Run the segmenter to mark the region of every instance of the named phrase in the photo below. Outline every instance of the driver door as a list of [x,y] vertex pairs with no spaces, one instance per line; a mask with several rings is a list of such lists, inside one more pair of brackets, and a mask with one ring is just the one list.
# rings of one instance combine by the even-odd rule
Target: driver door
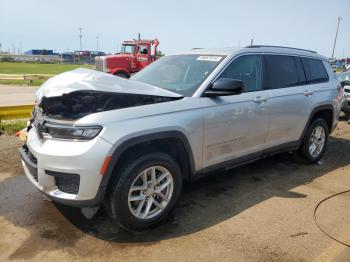
[[207,168],[213,166],[248,155],[259,156],[262,152],[268,131],[268,120],[267,109],[265,104],[269,97],[269,90],[262,90],[262,59],[260,55],[246,55],[235,58],[221,74],[218,78],[230,78],[242,80],[244,84],[244,92],[238,95],[224,96],[220,96],[212,98],[207,97],[203,97],[202,100],[204,111],[203,148],[203,168]]
[[147,45],[138,45],[137,50],[136,58],[137,68],[139,70],[143,69],[145,67],[150,64],[150,47]]

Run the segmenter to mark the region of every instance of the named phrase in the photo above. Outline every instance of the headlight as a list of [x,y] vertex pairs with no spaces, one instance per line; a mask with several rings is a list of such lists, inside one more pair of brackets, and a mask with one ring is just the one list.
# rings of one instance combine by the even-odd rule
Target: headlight
[[55,138],[59,139],[80,140],[90,140],[94,138],[99,134],[103,127],[99,126],[76,126],[76,127],[69,125],[65,125],[57,124],[46,122],[46,123],[39,128],[38,127],[39,134],[40,134],[42,138]]

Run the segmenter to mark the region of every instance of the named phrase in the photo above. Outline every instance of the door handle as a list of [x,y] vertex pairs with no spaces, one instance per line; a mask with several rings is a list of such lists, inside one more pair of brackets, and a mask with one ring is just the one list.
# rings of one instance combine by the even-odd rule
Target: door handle
[[310,96],[315,92],[311,91],[305,90],[307,91],[304,91],[303,95],[304,93],[304,96]]
[[260,96],[257,96],[254,100],[255,103],[262,103],[267,101],[268,99],[268,98]]

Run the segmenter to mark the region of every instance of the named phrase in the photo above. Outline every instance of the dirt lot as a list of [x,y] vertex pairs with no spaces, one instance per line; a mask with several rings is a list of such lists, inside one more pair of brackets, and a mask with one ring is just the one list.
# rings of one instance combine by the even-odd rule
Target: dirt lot
[[[280,155],[251,164],[186,185],[181,199],[171,218],[155,230],[136,235],[124,232],[113,224],[102,211],[92,220],[85,219],[78,209],[55,205],[47,200],[27,181],[21,169],[16,149],[20,144],[15,137],[0,136],[0,260],[50,260],[54,261],[83,260],[144,261],[308,261],[350,261],[350,248],[337,242],[326,235],[316,226],[314,218],[314,209],[321,200],[335,193],[350,189],[350,126],[345,122],[341,122],[329,141],[329,148],[324,158],[318,165],[310,166],[296,162],[287,154]],[[350,192],[330,199],[322,203],[316,213],[317,221],[324,230],[339,240],[350,244]]]

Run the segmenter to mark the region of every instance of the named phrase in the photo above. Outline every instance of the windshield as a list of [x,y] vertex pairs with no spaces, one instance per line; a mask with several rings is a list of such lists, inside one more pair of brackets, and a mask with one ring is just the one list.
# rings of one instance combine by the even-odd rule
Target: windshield
[[131,79],[149,84],[186,96],[192,96],[198,88],[209,75],[223,59],[225,56],[207,55],[192,55],[178,55],[166,56],[161,58],[133,76]]
[[130,54],[134,53],[135,47],[135,45],[124,45],[124,43],[121,47],[121,53],[130,53]]

